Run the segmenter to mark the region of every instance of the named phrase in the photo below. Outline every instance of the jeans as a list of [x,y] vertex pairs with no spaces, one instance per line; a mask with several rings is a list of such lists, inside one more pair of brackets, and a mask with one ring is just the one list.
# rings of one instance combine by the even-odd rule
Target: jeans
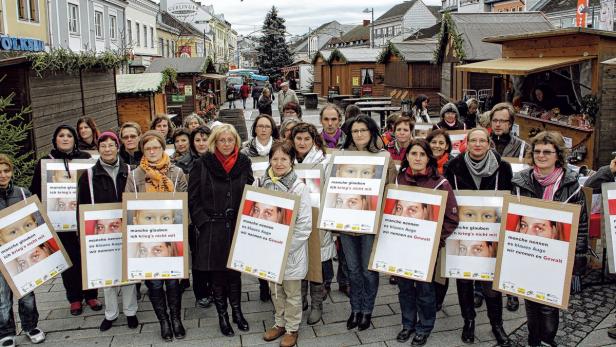
[[477,283],[479,285],[482,291],[482,295],[485,299],[489,319],[492,326],[499,326],[503,324],[502,318],[503,306],[502,294],[500,292],[492,290],[492,281],[477,281],[458,279],[456,281],[459,303],[460,304],[462,317],[466,320],[473,320],[476,316],[474,305],[474,297],[476,294]]
[[[0,339],[11,336],[16,336],[16,326],[13,311],[13,294],[8,284],[2,275],[0,273]],[[35,298],[33,291],[25,296],[18,300],[18,311],[20,318],[23,331],[28,332],[37,327],[39,315],[37,310]]]
[[58,235],[73,265],[61,274],[64,287],[66,291],[66,296],[69,303],[77,302],[81,302],[85,299],[85,301],[98,298],[98,289],[84,290],[82,288],[81,258],[80,247],[80,241],[77,232],[68,232],[58,232]]
[[433,282],[434,288],[435,288],[436,300],[437,305],[438,305],[442,306],[448,290],[449,283],[449,279],[445,277],[445,284],[441,284],[436,282]]
[[[346,286],[349,284],[348,271],[348,267],[347,265],[345,256],[344,251],[341,245],[337,248],[338,256],[338,269],[336,277],[337,277],[337,281],[339,286],[344,285],[342,286]],[[336,241],[340,244],[340,240]]]
[[105,310],[105,318],[108,320],[113,320],[117,318],[119,314],[118,303],[118,295],[121,290],[122,296],[123,312],[127,317],[136,315],[138,308],[138,304],[136,294],[136,285],[127,285],[125,286],[104,288]]
[[379,281],[379,273],[368,270],[368,264],[375,236],[373,235],[363,235],[353,236],[345,234],[341,234],[341,240],[345,255],[349,271],[348,275],[350,280],[350,300],[352,312],[356,313],[371,314],[373,310],[378,289]]
[[229,109],[234,109],[236,108],[235,104],[235,100],[229,100]]
[[529,332],[528,343],[531,346],[539,346],[544,342],[549,344],[553,343],[557,333],[559,324],[559,309],[531,301],[525,300],[526,313],[527,317],[527,324]]
[[247,99],[246,98],[242,98],[243,108],[246,109],[246,101]]
[[436,316],[436,297],[433,283],[429,282],[422,282],[398,277],[399,294],[398,295],[401,309],[402,319],[402,326],[406,329],[415,329],[418,334],[429,335],[434,327]]

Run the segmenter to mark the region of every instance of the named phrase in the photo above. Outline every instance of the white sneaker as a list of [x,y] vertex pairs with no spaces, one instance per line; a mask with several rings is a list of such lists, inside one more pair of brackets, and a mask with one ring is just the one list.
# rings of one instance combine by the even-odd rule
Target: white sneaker
[[16,346],[15,341],[15,336],[8,336],[1,339],[0,340],[0,346],[3,347],[12,347]]
[[42,330],[38,328],[34,328],[34,329],[28,332],[26,332],[26,335],[34,345],[42,342],[45,340],[45,334]]

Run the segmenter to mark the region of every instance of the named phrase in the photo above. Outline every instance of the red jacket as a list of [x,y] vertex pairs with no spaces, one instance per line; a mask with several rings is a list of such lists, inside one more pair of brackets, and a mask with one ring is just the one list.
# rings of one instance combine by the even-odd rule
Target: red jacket
[[458,207],[453,190],[447,179],[440,175],[421,175],[411,176],[405,171],[398,173],[397,182],[400,185],[405,185],[414,186],[431,189],[435,188],[441,181],[446,180],[437,188],[440,190],[447,191],[448,195],[445,209],[444,220],[442,225],[440,247],[445,247],[445,239],[451,235],[458,225],[459,221],[458,212]]
[[242,99],[248,98],[250,95],[251,88],[247,84],[243,84],[240,88],[240,94]]

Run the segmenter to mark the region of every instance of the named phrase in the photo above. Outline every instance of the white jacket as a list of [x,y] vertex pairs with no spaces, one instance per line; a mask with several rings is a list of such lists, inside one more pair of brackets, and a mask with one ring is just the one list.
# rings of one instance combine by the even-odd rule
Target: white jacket
[[[324,262],[334,258],[336,255],[336,250],[334,240],[331,231],[327,230],[320,230],[321,262]],[[319,150],[314,145],[307,154],[301,164],[319,164],[323,162],[325,158],[323,151]],[[322,180],[321,185],[322,185],[321,189],[323,194],[323,185],[326,183]],[[299,163],[296,158],[296,164]]]
[[[295,177],[289,190],[281,181],[275,183],[268,177],[263,177],[255,181],[256,186],[277,191],[286,192],[300,196],[300,206],[296,217],[294,229],[289,248],[289,252],[284,276],[283,280],[302,280],[306,277],[308,270],[308,239],[312,230],[312,212],[309,189],[304,183],[299,180],[294,172],[292,172],[286,176],[292,175]],[[284,177],[283,180],[288,177]]]

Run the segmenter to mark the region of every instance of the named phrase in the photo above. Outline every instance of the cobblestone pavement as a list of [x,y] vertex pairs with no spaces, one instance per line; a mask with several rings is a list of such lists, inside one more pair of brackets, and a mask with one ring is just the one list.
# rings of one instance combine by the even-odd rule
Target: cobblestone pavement
[[[263,303],[259,301],[259,290],[257,279],[243,275],[242,309],[250,325],[250,332],[241,332],[235,328],[236,336],[231,338],[223,337],[219,331],[215,307],[204,309],[196,307],[193,291],[189,289],[184,293],[182,303],[183,321],[188,333],[184,340],[166,344],[160,337],[159,325],[146,294],[140,299],[138,317],[141,325],[135,330],[128,329],[125,316],[121,315],[110,330],[101,333],[98,328],[104,317],[103,311],[95,312],[86,307],[82,316],[71,316],[61,279],[57,278],[36,290],[36,297],[40,318],[39,326],[48,334],[44,345],[61,347],[80,346],[238,346],[278,345],[277,341],[267,344],[261,338],[265,329],[273,325],[273,307],[271,302]],[[361,332],[346,329],[346,320],[350,312],[348,298],[339,291],[336,282],[332,286],[332,291],[325,302],[322,322],[309,327],[304,318],[300,330],[298,346],[353,346],[357,345],[390,347],[404,345],[409,346],[410,342],[401,345],[395,340],[401,321],[397,287],[389,284],[387,277],[382,275],[371,328]],[[557,343],[566,346],[616,346],[616,341],[608,337],[606,329],[616,323],[616,286],[605,284],[586,288],[582,293],[571,298],[571,309],[562,314]],[[463,346],[460,336],[463,323],[458,302],[455,284],[452,280],[442,311],[438,312],[435,328],[428,341],[428,346]],[[504,311],[504,328],[519,346],[525,345],[527,337],[525,312],[523,302],[517,312]],[[474,346],[482,347],[495,345],[484,304],[477,312],[476,341]],[[318,124],[318,111],[312,110],[304,113],[304,120]],[[257,112],[247,108],[245,112],[248,129]],[[596,282],[600,279],[597,270],[584,279],[584,283]],[[18,337],[17,344],[28,344],[27,338],[23,335]],[[273,118],[279,119],[277,110]],[[142,293],[147,291],[142,285]],[[102,298],[102,289],[99,293]]]

